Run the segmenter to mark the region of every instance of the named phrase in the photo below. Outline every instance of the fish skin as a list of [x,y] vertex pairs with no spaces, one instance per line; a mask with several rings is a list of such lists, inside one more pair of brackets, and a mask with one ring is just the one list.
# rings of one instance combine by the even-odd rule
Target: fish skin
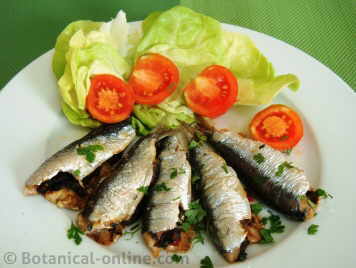
[[[192,154],[192,160],[194,164],[194,168],[198,168],[201,177],[200,182],[201,192],[203,204],[207,211],[209,219],[208,228],[213,238],[215,244],[222,253],[227,261],[234,262],[238,259],[240,248],[247,237],[247,232],[240,221],[251,219],[251,210],[247,195],[235,172],[231,167],[227,166],[225,160],[221,157],[207,144],[203,144],[193,149]],[[234,258],[228,257],[229,254],[234,255]]]
[[[30,176],[25,185],[25,194],[30,195],[37,194],[37,188],[42,183],[51,179],[56,176],[59,172],[70,173],[84,189],[83,179],[111,157],[115,154],[117,154],[124,150],[128,145],[136,136],[135,130],[131,125],[128,119],[117,124],[105,125],[93,130],[82,138],[68,145],[64,148],[56,153],[48,159]],[[86,160],[84,155],[80,155],[76,152],[78,148],[87,146],[90,145],[102,145],[104,149],[95,153],[95,159],[93,163],[91,163]],[[75,174],[75,170],[80,170],[80,174]]]
[[[131,218],[140,202],[144,196],[143,192],[137,191],[140,186],[149,186],[154,175],[154,165],[156,154],[156,149],[155,145],[157,138],[153,136],[142,138],[130,149],[129,155],[110,176],[105,179],[99,187],[97,192],[89,200],[85,209],[78,217],[78,226],[90,236],[90,233],[95,233],[105,232],[114,226],[122,224],[122,228]],[[111,238],[112,240],[104,244],[108,245],[117,240],[121,233],[117,233]],[[101,243],[100,238],[96,241]]]
[[[274,208],[296,220],[302,221],[313,216],[314,212],[313,208],[309,206],[302,196],[306,197],[306,195],[310,189],[310,185],[303,170],[297,168],[292,162],[293,168],[286,168],[280,177],[276,175],[279,165],[283,164],[287,160],[284,154],[258,141],[255,141],[228,130],[213,130],[207,133],[209,141],[213,146],[235,170],[247,187],[254,191],[259,197]],[[264,161],[259,164],[253,157],[259,153],[264,157]]]
[[[189,209],[189,204],[191,201],[191,167],[187,158],[188,150],[188,139],[183,131],[178,131],[175,135],[169,136],[162,140],[162,149],[159,155],[159,173],[158,178],[155,184],[165,183],[170,190],[168,191],[153,191],[149,203],[145,219],[145,225],[147,225],[147,231],[154,233],[171,230],[177,227],[177,223],[180,221],[179,217],[182,209],[184,211]],[[176,170],[177,174],[174,178],[171,178],[171,173]]]

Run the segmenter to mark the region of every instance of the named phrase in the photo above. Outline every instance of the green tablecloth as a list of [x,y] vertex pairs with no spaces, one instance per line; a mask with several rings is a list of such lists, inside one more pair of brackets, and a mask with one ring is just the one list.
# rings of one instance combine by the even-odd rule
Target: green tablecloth
[[356,91],[356,0],[196,0],[72,0],[14,0],[8,1],[2,0],[0,6],[2,15],[0,17],[0,61],[1,65],[0,80],[0,88],[23,67],[54,46],[55,39],[59,32],[71,21],[81,19],[89,19],[103,21],[108,20],[115,15],[118,9],[125,9],[129,21],[144,19],[153,10],[163,10],[178,4],[184,5],[211,16],[223,22],[240,25],[273,36],[305,51],[329,67],[341,77]]

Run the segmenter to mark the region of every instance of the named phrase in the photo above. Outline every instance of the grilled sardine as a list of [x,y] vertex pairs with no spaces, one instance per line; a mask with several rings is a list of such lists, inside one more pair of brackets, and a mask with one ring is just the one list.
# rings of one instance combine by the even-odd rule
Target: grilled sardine
[[148,187],[150,184],[154,175],[154,165],[156,154],[156,149],[155,144],[157,139],[154,135],[146,138],[142,138],[134,144],[127,154],[127,160],[125,155],[121,163],[112,174],[103,181],[95,193],[90,198],[83,212],[79,215],[77,221],[80,228],[90,237],[99,243],[109,245],[114,242],[120,237],[125,226],[131,221],[136,210],[144,195],[143,187]]
[[192,158],[194,164],[194,168],[198,169],[201,178],[200,182],[201,186],[201,196],[203,203],[206,208],[209,217],[208,228],[215,244],[226,260],[231,263],[239,260],[240,254],[244,251],[248,241],[247,239],[248,233],[244,226],[244,221],[249,221],[251,218],[251,211],[249,202],[246,193],[237,176],[234,170],[226,164],[225,160],[215,153],[211,147],[205,143],[193,149]]
[[[182,222],[185,210],[188,210],[191,199],[191,168],[187,158],[188,148],[188,139],[182,130],[173,135],[167,137],[160,142],[161,151],[159,155],[159,176],[154,186],[144,220],[143,237],[147,245],[155,257],[159,256],[161,248],[171,252],[184,252],[190,249],[193,232],[184,232],[179,226]],[[155,186],[162,185],[163,183],[166,187],[166,191],[156,191]]]
[[[93,176],[91,174],[106,162],[106,167],[108,167],[115,161],[108,161],[109,159],[123,151],[136,136],[135,130],[128,120],[116,124],[110,125],[104,125],[92,131],[82,138],[70,144],[60,151],[56,153],[42,164],[30,177],[27,181],[25,187],[25,194],[30,195],[39,193],[43,194],[45,198],[61,207],[72,209],[81,209],[84,205],[87,193],[88,183],[92,185],[98,183],[98,175],[104,176],[108,174],[108,168],[105,168]],[[89,148],[94,148],[94,152],[89,153],[92,157],[88,160],[85,154],[80,154],[80,150],[85,150]]]
[[257,141],[242,136],[236,133],[230,131],[220,130],[212,130],[208,132],[209,141],[214,147],[236,171],[243,182],[263,200],[279,211],[287,215],[296,220],[302,221],[310,218],[315,215],[315,206],[318,202],[317,197],[313,192],[303,170],[299,169],[293,163],[287,162],[285,155],[281,152],[274,149],[269,146]]

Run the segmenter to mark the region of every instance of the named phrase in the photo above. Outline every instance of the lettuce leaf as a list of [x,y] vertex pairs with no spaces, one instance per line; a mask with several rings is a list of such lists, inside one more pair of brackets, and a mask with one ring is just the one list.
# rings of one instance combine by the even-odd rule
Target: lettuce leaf
[[[92,27],[81,21],[80,23],[73,23],[65,29],[58,38],[63,44],[56,46],[62,48],[58,52],[56,51],[53,60],[53,70],[59,72],[63,62],[62,58],[65,47],[65,62],[64,71],[58,81],[59,89],[62,100],[62,111],[71,123],[87,127],[96,127],[101,124],[89,116],[85,109],[86,97],[90,87],[90,77],[97,74],[111,74],[120,77],[127,75],[130,71],[130,67],[120,53],[127,53],[128,26],[125,15],[119,12],[117,17],[110,22],[97,24],[96,27]],[[92,21],[88,23],[92,26]],[[88,30],[94,28],[98,30]],[[74,29],[78,31],[73,33]],[[67,29],[69,27],[71,31]]]
[[268,60],[255,46],[251,39],[247,36],[240,33],[224,31],[224,45],[225,43],[224,59],[220,64],[230,69],[238,79],[239,87],[239,94],[237,104],[248,105],[263,105],[271,102],[272,100],[283,88],[288,87],[294,91],[296,91],[299,87],[299,80],[295,75],[290,74],[275,76],[273,65]]
[[72,110],[70,106],[68,106],[63,100],[61,103],[61,107],[63,112],[67,118],[71,123],[75,125],[79,125],[84,127],[95,128],[101,125],[98,121],[95,120],[90,118],[89,114],[88,114],[85,112],[76,111]]
[[[181,79],[176,94],[182,96],[182,90],[188,82],[206,67],[212,64],[220,64],[230,69],[239,80],[239,94],[237,104],[252,105],[260,105],[269,103],[280,90],[288,86],[293,90],[297,90],[299,86],[299,80],[295,75],[289,74],[276,76],[272,64],[255,46],[251,39],[245,35],[222,30],[219,22],[211,18],[181,6],[177,6],[165,12],[156,12],[149,15],[144,21],[142,26],[144,35],[137,48],[136,58],[145,53],[160,53],[171,59],[179,67]],[[138,117],[142,116],[143,120],[152,120],[152,125],[164,121],[164,112],[167,117],[170,112],[165,105],[171,102],[167,99],[163,104],[153,108],[148,107],[136,109],[135,112]],[[174,96],[174,100],[184,105],[184,99]]]
[[65,55],[68,51],[69,47],[69,41],[74,34],[79,30],[82,30],[84,34],[94,30],[98,30],[102,24],[102,22],[97,22],[86,20],[76,21],[69,24],[61,33],[57,38],[54,55],[52,61],[52,69],[57,79],[58,79],[63,75],[66,63]]

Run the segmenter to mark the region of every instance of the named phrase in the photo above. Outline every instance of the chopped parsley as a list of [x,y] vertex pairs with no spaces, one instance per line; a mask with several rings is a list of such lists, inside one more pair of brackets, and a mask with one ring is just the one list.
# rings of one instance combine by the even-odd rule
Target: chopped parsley
[[195,134],[195,139],[191,141],[188,147],[190,150],[195,148],[201,145],[207,141],[207,137],[202,134],[201,133],[197,131]]
[[202,231],[205,229],[203,228],[195,228],[196,235],[194,237],[192,241],[194,245],[195,244],[199,243],[204,244],[204,237]]
[[149,193],[148,192],[149,186],[142,186],[138,188],[137,187],[137,191],[141,192],[145,194]]
[[95,161],[96,155],[94,154],[98,151],[100,151],[104,150],[104,147],[101,145],[88,145],[88,146],[77,148],[77,154],[80,155],[85,155],[87,161],[91,163]]
[[195,200],[197,201],[194,201],[189,204],[189,208],[185,213],[185,220],[181,226],[184,231],[188,231],[192,227],[196,233],[196,235],[194,239],[193,238],[194,243],[204,243],[204,238],[202,233],[205,229],[205,226],[203,221],[206,215],[206,212],[202,207],[199,202],[199,200]]
[[131,118],[131,123],[132,127],[136,130],[137,135],[141,136],[145,136],[151,133],[151,130],[143,124],[140,120],[133,116]]
[[328,193],[324,190],[320,188],[315,191],[315,192],[319,197],[327,199],[328,198],[333,198],[333,197],[332,195]]
[[67,231],[67,235],[68,239],[73,239],[76,245],[79,245],[82,241],[82,239],[80,235],[84,234],[79,228],[72,223],[71,222],[71,226]]
[[141,228],[141,227],[140,223],[138,223],[136,224],[131,227],[130,227],[129,231],[126,231],[122,234],[125,235],[129,236],[130,237],[124,239],[127,240],[131,240],[134,236]]
[[185,232],[189,231],[190,227],[191,229],[191,224],[187,222],[183,222],[181,226],[182,228]]
[[256,215],[258,215],[263,209],[263,205],[260,203],[255,203],[251,204],[251,211]]
[[201,258],[200,264],[200,268],[214,268],[214,266],[209,256],[204,257],[202,260]]
[[282,223],[280,217],[278,215],[270,214],[272,215],[268,217],[270,224],[270,229],[271,233],[283,233],[285,228],[285,227]]
[[199,141],[200,142],[206,142],[207,141],[207,137],[199,132],[197,131],[195,134],[197,138]]
[[261,244],[267,244],[272,243],[274,242],[274,238],[272,237],[271,232],[269,229],[261,229],[260,232],[260,234],[262,238],[259,242]]
[[273,243],[274,241],[272,234],[275,233],[280,233],[284,232],[285,227],[282,223],[280,218],[278,215],[272,214],[270,211],[271,215],[268,217],[263,217],[261,221],[265,225],[269,222],[270,227],[269,228],[265,228],[260,230],[260,233],[262,237],[261,241],[258,243],[263,244]]
[[154,191],[160,192],[162,191],[166,191],[166,192],[171,190],[171,188],[167,187],[168,186],[164,183],[159,183],[161,184],[156,184],[154,187]]
[[180,263],[182,260],[182,256],[176,255],[178,254],[173,254],[171,257],[172,261],[176,263]]
[[222,168],[224,171],[224,172],[228,174],[229,173],[228,170],[226,163],[224,163],[222,167]]
[[288,169],[293,168],[295,167],[290,163],[286,161],[284,162],[278,166],[277,170],[275,174],[278,177],[280,177],[283,173],[286,168]]
[[313,235],[317,233],[318,231],[319,225],[313,224],[309,226],[308,229],[308,233],[309,235]]
[[189,145],[188,148],[191,150],[199,146],[199,144],[194,140],[192,140]]
[[204,218],[206,216],[206,212],[205,211],[202,207],[199,202],[199,200],[198,200],[191,202],[189,205],[189,210],[185,211],[186,221],[187,222],[191,224],[197,224],[201,222]]
[[253,158],[258,164],[260,164],[264,162],[265,161],[265,157],[260,153],[258,153],[254,155]]
[[314,209],[316,208],[316,204],[314,202],[309,199],[307,199],[307,203],[310,204],[308,205]]
[[182,168],[177,168],[179,169],[175,168],[170,169],[172,170],[170,176],[171,180],[172,179],[178,176],[178,175],[185,174],[185,170]]
[[80,171],[79,169],[76,170],[72,173],[76,176],[79,176],[81,172]]
[[180,196],[177,197],[171,200],[173,201],[180,200]]

